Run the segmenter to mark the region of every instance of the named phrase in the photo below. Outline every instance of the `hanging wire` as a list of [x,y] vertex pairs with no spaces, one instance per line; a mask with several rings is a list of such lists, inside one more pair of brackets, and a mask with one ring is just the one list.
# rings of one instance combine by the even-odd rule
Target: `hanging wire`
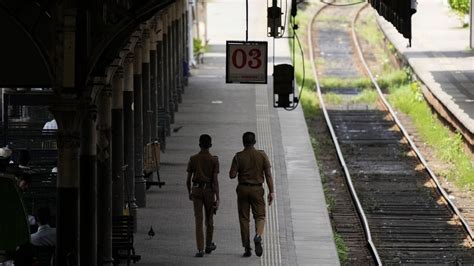
[[296,31],[295,26],[297,26],[295,23],[295,19],[293,16],[290,20],[291,25],[293,28],[293,40],[292,63],[295,68],[295,45],[294,40],[295,38],[297,42],[300,50],[302,61],[303,75],[298,97],[296,98],[295,105],[292,107],[288,107],[284,108],[285,110],[290,111],[294,110],[298,107],[301,97],[303,89],[304,91],[305,75],[305,62],[304,53],[300,40]]
[[[285,11],[283,15],[284,15],[284,22],[281,35],[280,37],[283,37],[285,33],[287,20],[288,10],[288,0],[285,0]],[[281,6],[282,8],[282,3]]]

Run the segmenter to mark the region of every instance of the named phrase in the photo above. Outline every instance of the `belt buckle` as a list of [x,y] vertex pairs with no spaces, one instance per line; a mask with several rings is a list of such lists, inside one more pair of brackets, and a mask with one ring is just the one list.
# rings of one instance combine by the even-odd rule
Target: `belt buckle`
[[208,184],[206,183],[196,183],[195,182],[194,187],[201,188],[206,188]]

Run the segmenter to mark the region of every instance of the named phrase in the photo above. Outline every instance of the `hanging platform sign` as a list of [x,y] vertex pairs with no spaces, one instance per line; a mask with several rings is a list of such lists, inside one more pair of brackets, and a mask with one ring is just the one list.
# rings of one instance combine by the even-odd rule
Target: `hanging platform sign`
[[268,42],[258,41],[226,41],[226,83],[242,83],[263,84],[267,84],[267,65],[268,61],[267,50]]

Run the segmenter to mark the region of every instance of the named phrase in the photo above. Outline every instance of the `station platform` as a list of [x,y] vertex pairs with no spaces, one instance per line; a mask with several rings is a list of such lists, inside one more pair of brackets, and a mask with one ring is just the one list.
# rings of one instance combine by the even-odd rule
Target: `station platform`
[[[224,47],[214,46],[211,52],[204,60],[205,63],[193,71],[180,108],[175,117],[174,131],[167,141],[167,151],[162,155],[160,176],[167,184],[161,188],[153,187],[147,192],[147,207],[138,210],[138,231],[135,237],[135,246],[137,254],[143,256],[138,265],[339,265],[318,168],[313,153],[301,107],[292,112],[276,110],[272,106],[272,99],[269,93],[271,85],[225,84],[225,54],[221,53]],[[228,173],[233,155],[242,149],[241,136],[245,131],[254,131],[257,136],[257,148],[266,150],[271,162],[276,186],[277,200],[267,211],[267,220],[264,237],[264,253],[261,258],[254,256],[247,258],[242,257],[244,249],[241,244],[237,210],[236,180],[229,180]],[[188,199],[186,187],[186,168],[189,157],[199,151],[198,142],[199,135],[204,133],[210,134],[213,139],[212,154],[219,156],[220,166],[219,178],[221,203],[215,219],[215,241],[218,249],[203,258],[195,258],[196,247],[194,233],[194,220],[192,202]],[[151,226],[156,234],[151,240],[147,234]]]
[[412,68],[417,76],[429,90],[460,122],[464,127],[470,131],[471,137],[474,133],[474,51],[469,48],[469,28],[463,28],[460,19],[450,10],[447,1],[418,0],[417,12],[412,17],[412,47],[407,47],[408,41],[402,37],[390,23],[378,16],[379,25],[387,37]]

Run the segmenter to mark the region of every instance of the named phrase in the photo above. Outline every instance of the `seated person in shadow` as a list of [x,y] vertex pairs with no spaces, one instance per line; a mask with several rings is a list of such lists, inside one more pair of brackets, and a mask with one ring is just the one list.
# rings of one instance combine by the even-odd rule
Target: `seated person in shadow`
[[35,246],[39,246],[54,247],[56,244],[56,228],[51,228],[49,224],[51,217],[49,208],[43,207],[38,209],[36,216],[36,221],[39,227],[36,233],[31,234],[31,243]]
[[30,154],[28,150],[20,150],[20,152],[18,160],[18,168],[23,171],[30,171],[31,169],[29,165],[31,158]]

